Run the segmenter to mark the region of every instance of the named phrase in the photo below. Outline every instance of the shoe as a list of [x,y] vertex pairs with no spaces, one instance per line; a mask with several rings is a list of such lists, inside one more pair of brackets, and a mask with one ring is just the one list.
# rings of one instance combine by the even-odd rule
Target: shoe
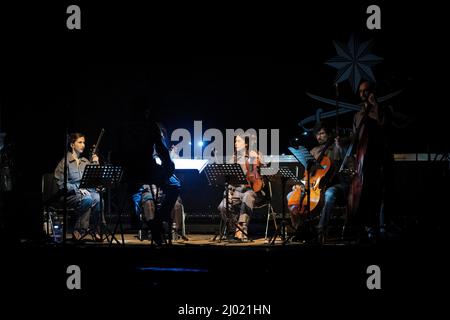
[[75,241],[80,241],[83,237],[83,236],[80,231],[76,230],[75,229],[72,233],[72,240]]
[[157,245],[155,246],[162,246],[163,242],[163,238],[162,234],[163,230],[162,225],[159,225],[155,223],[155,224],[152,225],[151,230],[151,237],[152,241]]
[[149,233],[148,232],[149,237],[147,238],[152,242],[150,243],[154,244],[159,247],[162,246],[163,242],[163,223],[162,221],[153,219],[154,220],[147,220],[146,223],[148,227]]
[[94,241],[98,242],[102,242],[104,241],[104,237],[98,233],[96,231],[93,235]]

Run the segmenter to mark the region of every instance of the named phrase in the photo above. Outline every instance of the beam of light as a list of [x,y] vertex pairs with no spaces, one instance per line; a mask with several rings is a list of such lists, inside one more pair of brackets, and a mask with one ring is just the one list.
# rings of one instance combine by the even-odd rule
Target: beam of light
[[141,267],[137,269],[140,271],[149,271],[168,272],[183,272],[202,273],[206,273],[209,271],[206,269],[202,269],[182,268],[173,268],[155,267]]

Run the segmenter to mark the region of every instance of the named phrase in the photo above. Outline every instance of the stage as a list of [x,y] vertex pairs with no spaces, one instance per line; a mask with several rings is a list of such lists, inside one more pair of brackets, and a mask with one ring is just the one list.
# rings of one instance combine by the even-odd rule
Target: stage
[[[398,298],[419,302],[425,293],[439,301],[440,295],[436,288],[445,288],[442,277],[448,269],[443,239],[413,236],[375,245],[333,242],[326,245],[317,245],[291,241],[284,246],[279,239],[272,245],[266,243],[262,237],[247,243],[236,243],[212,241],[214,234],[188,234],[189,241],[174,241],[172,245],[154,246],[147,240],[139,241],[134,234],[125,234],[125,245],[93,242],[73,243],[69,238],[65,245],[32,241],[6,245],[3,241],[1,273],[2,290],[12,299],[43,302],[48,307],[57,306],[66,310],[84,303],[94,304],[94,314],[103,315],[109,313],[115,316],[118,311],[132,314],[145,313],[154,317],[181,319],[178,313],[182,306],[206,306],[222,310],[223,305],[270,306],[271,316],[256,318],[271,319],[285,318],[297,313],[297,309],[320,310],[322,315],[345,314],[354,308],[354,303],[367,308],[379,304],[375,312],[382,314],[394,308],[402,310]],[[381,290],[368,290],[367,283],[370,274],[368,268],[375,265],[381,269]],[[67,288],[73,266],[80,268],[80,290],[71,290]],[[322,304],[326,296],[326,306],[324,310]]]
[[[309,245],[304,241],[291,241],[289,236],[284,240],[278,235],[273,243],[271,237],[266,238],[262,237],[253,238],[249,241],[244,242],[237,240],[219,240],[219,237],[213,234],[191,234],[186,236],[188,240],[179,239],[172,241],[172,246],[177,247],[244,247],[263,247],[286,246],[302,246]],[[152,246],[151,241],[146,239],[144,240],[139,240],[138,235],[128,233],[124,235],[124,244],[122,244],[121,234],[115,235],[116,241],[115,239],[111,245],[106,238],[103,242],[94,241],[90,236],[86,236],[86,241],[84,241],[73,243],[70,235],[68,235],[68,242],[73,245],[86,246],[116,246],[121,245],[130,246],[141,246],[143,247]],[[347,241],[340,241],[337,239],[331,239],[323,245],[328,246],[342,246],[351,244],[353,242]]]

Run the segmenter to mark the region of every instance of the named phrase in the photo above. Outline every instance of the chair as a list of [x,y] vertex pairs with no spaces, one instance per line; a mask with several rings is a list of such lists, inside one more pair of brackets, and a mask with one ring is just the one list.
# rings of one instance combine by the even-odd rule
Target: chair
[[[141,204],[135,203],[141,201],[141,199],[138,192],[138,194],[133,195],[133,201],[135,204],[135,208],[139,216],[140,227],[138,231],[138,239],[141,241],[151,238],[148,232],[145,236],[144,234],[144,226],[145,224],[144,211]],[[171,229],[171,234],[172,240],[177,240],[181,238],[185,240],[188,240],[186,236],[185,221],[185,213],[184,206],[181,201],[177,201],[178,205],[180,205],[182,214],[181,219],[181,234],[177,232],[173,226],[169,226]],[[153,188],[149,186],[152,196],[152,200],[154,204],[154,211],[158,205],[160,205],[159,198],[162,194],[161,188],[153,185],[155,187]],[[175,206],[174,208],[171,210],[175,210]],[[136,200],[134,198],[137,196]]]
[[[261,209],[267,208],[267,214],[266,212],[267,219],[265,231],[265,241],[268,241],[268,229],[270,217],[272,216],[273,218],[274,224],[276,228],[277,224],[276,219],[276,214],[273,209],[272,202],[271,204],[272,194],[272,188],[271,181],[266,181],[266,186],[265,191],[268,193],[262,198],[258,198],[262,200],[259,200],[259,202],[257,197],[257,202],[254,204],[253,211]],[[222,237],[227,233],[227,228],[229,224],[230,223],[225,223],[224,227],[222,224],[223,222],[221,218],[221,224],[220,228]],[[237,223],[237,221],[233,222]]]
[[[48,236],[51,236],[54,242],[61,242],[63,234],[63,226],[68,224],[60,217],[64,210],[63,205],[61,201],[62,192],[58,188],[53,173],[46,173],[42,175],[41,186],[43,208],[44,220],[44,230]],[[76,211],[71,208],[67,208],[68,215],[72,214]]]
[[273,209],[273,207],[271,203],[272,195],[273,195],[272,190],[272,186],[270,181],[267,181],[268,189],[269,193],[264,202],[255,205],[254,209],[260,209],[266,207],[267,207],[267,215],[266,222],[265,235],[264,239],[266,243],[267,243],[269,239],[268,236],[268,232],[270,217],[272,217],[274,222],[275,230],[277,227],[276,214]]

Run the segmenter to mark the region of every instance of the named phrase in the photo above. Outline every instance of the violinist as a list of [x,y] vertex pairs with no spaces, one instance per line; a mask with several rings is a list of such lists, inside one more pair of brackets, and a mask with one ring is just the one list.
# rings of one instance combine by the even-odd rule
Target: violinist
[[[333,138],[331,134],[331,130],[325,123],[321,122],[315,126],[314,131],[318,145],[310,150],[311,155],[317,160],[322,154],[330,159],[331,167],[327,176],[330,181],[325,181],[324,190],[323,205],[320,212],[320,219],[317,226],[317,239],[320,243],[324,242],[328,224],[333,209],[337,203],[346,201],[349,187],[349,177],[338,172],[338,170],[345,154],[345,149],[343,140],[338,137]],[[294,228],[297,229],[302,225],[302,217],[298,205],[290,205],[289,210],[291,214],[291,221]],[[300,185],[295,185],[292,192],[287,195],[288,201],[296,190],[305,188]]]
[[[74,208],[78,216],[72,235],[72,239],[77,241],[83,238],[88,233],[90,222],[91,210],[96,215],[100,215],[100,197],[98,192],[94,189],[86,189],[80,188],[80,183],[85,169],[88,164],[99,164],[98,156],[94,153],[91,157],[91,160],[81,156],[85,149],[85,136],[80,133],[72,133],[69,137],[69,144],[70,149],[67,155],[67,193],[68,191],[67,203],[69,208]],[[59,163],[54,172],[54,177],[56,181],[57,185],[60,190],[64,190],[64,157]],[[95,240],[101,241],[100,235],[95,234]],[[103,215],[102,217],[102,223],[105,223]]]
[[363,109],[354,115],[353,127],[357,140],[355,152],[356,176],[353,178],[349,200],[353,221],[358,228],[365,229],[362,233],[373,242],[378,232],[384,233],[384,214],[388,199],[389,189],[392,185],[392,181],[393,155],[391,151],[389,140],[389,132],[392,116],[391,108],[384,107],[378,103],[375,94],[374,85],[367,81],[362,81],[359,87],[359,94],[360,98],[363,103]]
[[264,182],[259,174],[259,169],[263,164],[262,154],[254,150],[250,150],[249,146],[245,140],[245,136],[238,134],[235,138],[235,153],[233,157],[233,161],[240,164],[246,176],[249,183],[247,185],[233,186],[229,186],[228,205],[228,209],[233,217],[227,216],[227,212],[226,205],[227,197],[224,198],[218,207],[222,217],[226,221],[235,218],[234,216],[238,214],[237,222],[241,230],[237,229],[235,235],[236,240],[244,241],[248,241],[248,227],[255,203],[260,201],[264,201],[266,196],[263,188]]

